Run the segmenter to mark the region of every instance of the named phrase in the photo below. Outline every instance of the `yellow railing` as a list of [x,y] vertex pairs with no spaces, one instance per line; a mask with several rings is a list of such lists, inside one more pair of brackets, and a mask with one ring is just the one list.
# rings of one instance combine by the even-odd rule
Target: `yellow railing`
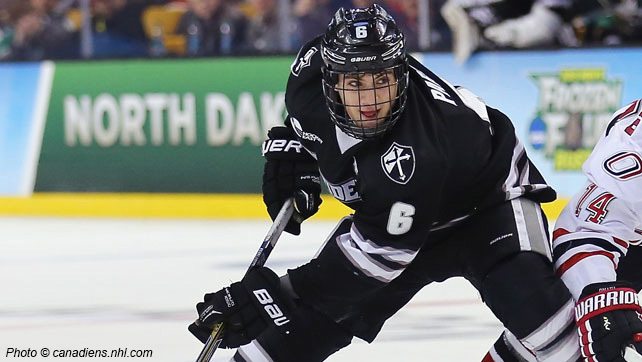
[[[0,197],[0,215],[11,216],[21,216],[130,217],[187,218],[268,218],[260,194],[183,194],[107,193],[37,193],[30,197]],[[350,213],[349,209],[328,195],[323,195],[323,203],[319,212],[313,218],[321,220],[337,219]],[[544,204],[543,208],[549,218],[555,220],[569,199],[560,199],[552,203]]]

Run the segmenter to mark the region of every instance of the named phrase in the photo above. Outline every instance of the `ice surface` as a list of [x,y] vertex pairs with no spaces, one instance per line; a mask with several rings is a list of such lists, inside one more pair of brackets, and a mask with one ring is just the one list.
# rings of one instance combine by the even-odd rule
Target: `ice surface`
[[[201,344],[188,333],[186,327],[195,317],[194,305],[205,292],[212,291],[241,278],[270,225],[268,221],[244,221],[59,218],[0,218],[0,359],[39,361],[152,361],[183,362],[194,361],[201,348]],[[373,345],[358,340],[327,361],[429,361],[433,362],[479,361],[503,328],[482,303],[476,292],[465,280],[458,278],[439,284],[432,284],[425,288],[403,309],[389,321]],[[267,264],[279,273],[311,259],[335,223],[310,221],[305,223],[300,237],[283,234]],[[120,348],[153,350],[153,358],[5,358],[9,347],[24,349],[104,349],[109,351]],[[212,361],[227,361],[233,352],[219,349]]]

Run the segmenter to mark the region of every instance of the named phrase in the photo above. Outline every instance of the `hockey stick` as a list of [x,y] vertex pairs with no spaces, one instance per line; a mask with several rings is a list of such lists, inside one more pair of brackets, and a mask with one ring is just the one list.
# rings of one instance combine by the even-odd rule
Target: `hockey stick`
[[[263,266],[288,222],[293,213],[294,209],[292,200],[288,198],[279,212],[252,261],[246,273],[246,274],[254,267],[259,266]],[[222,340],[222,335],[224,328],[223,323],[217,323],[214,326],[210,335],[198,357],[196,362],[209,362]]]
[[[634,346],[633,344],[629,345],[624,348],[624,359],[628,362],[642,362],[642,356],[637,350]],[[633,335],[632,341],[633,343],[637,343],[642,342],[642,333],[637,333]]]
[[624,359],[628,362],[642,362],[642,355],[639,354],[636,350],[636,349],[631,346],[627,346],[624,350]]

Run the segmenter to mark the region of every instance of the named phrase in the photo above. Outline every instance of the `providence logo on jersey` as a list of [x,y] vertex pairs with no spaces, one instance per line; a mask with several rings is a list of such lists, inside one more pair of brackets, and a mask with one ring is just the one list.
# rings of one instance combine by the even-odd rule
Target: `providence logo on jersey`
[[406,184],[410,179],[414,173],[415,167],[415,158],[413,148],[409,146],[404,146],[394,142],[389,149],[381,157],[381,164],[386,175],[393,181],[400,184]]

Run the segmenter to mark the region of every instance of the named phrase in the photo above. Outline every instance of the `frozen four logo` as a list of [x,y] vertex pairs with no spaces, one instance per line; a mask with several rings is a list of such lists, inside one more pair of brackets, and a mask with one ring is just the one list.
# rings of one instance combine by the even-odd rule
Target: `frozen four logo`
[[409,146],[404,146],[397,143],[393,142],[387,152],[381,156],[381,163],[384,171],[389,178],[395,182],[401,184],[406,184],[411,178],[414,173],[415,167],[415,158],[413,149]]
[[539,90],[539,94],[535,117],[531,122],[529,133],[530,143],[535,150],[543,153],[545,157],[551,159],[556,170],[579,170],[600,137],[613,112],[621,107],[622,81],[618,79],[608,79],[605,69],[595,68],[568,68],[557,72],[535,73],[531,75]]
[[298,120],[294,117],[290,116],[290,122],[296,134],[302,139],[315,142],[323,143],[322,139],[315,134],[314,133],[306,132],[303,130],[302,126]]

